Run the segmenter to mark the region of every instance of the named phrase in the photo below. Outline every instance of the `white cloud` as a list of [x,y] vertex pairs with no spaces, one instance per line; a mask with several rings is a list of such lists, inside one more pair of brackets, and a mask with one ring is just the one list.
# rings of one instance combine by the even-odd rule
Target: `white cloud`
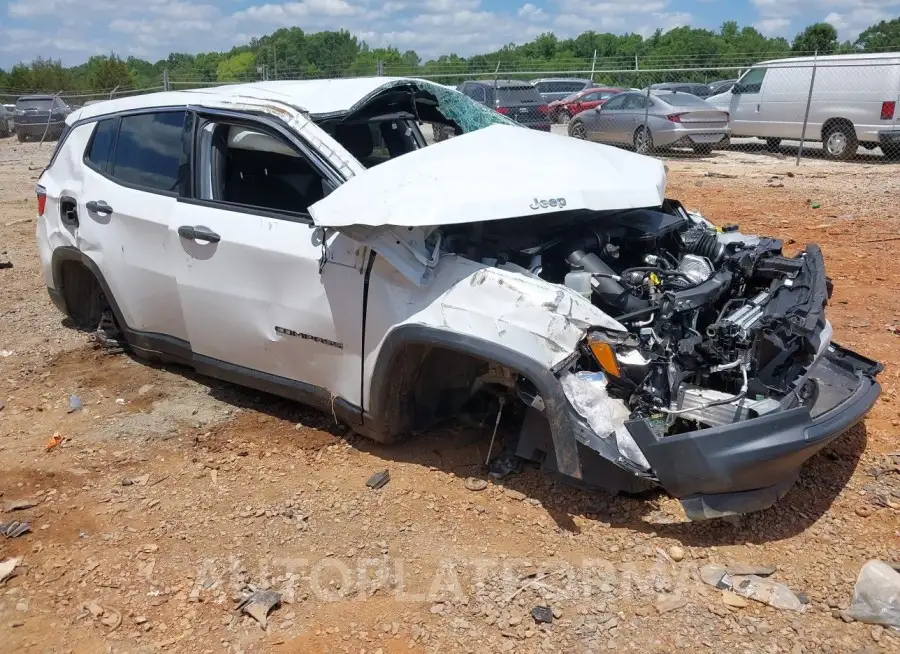
[[791,24],[791,20],[787,18],[779,17],[775,18],[770,18],[762,19],[755,23],[754,22],[754,27],[761,33],[768,36],[779,36],[784,34],[786,30]]
[[548,17],[544,10],[530,3],[526,3],[525,5],[521,6],[517,12],[517,16],[522,19],[532,21],[546,21]]

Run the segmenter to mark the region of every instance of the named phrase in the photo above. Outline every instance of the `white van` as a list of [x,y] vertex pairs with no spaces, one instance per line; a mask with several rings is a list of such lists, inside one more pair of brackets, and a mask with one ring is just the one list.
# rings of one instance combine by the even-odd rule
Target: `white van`
[[900,111],[900,53],[885,53],[792,58],[762,62],[750,68],[728,92],[707,98],[709,102],[731,114],[732,137],[758,137],[766,139],[770,147],[777,148],[782,139],[800,140],[814,68],[815,72],[806,139],[823,142],[824,155],[833,159],[850,159],[856,154],[859,144],[871,150],[880,146],[885,155],[893,159],[900,159]]

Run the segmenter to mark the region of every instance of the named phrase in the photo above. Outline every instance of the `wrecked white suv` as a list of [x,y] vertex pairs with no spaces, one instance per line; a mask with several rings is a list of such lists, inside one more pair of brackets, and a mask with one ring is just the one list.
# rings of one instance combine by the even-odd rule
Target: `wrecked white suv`
[[[502,417],[507,454],[540,462],[546,471],[613,491],[638,492],[658,485],[682,500],[692,519],[742,513],[768,507],[790,489],[805,461],[865,415],[877,398],[879,364],[831,343],[831,328],[823,313],[831,290],[818,246],[786,258],[778,241],[714,226],[665,197],[665,170],[658,160],[599,145],[529,130],[445,87],[416,79],[368,79],[266,83],[126,98],[82,108],[68,117],[66,132],[38,184],[37,240],[49,294],[63,313],[140,356],[184,364],[201,373],[322,407],[366,437],[388,442],[467,412]],[[450,126],[460,137],[427,147],[418,126],[421,122]]]

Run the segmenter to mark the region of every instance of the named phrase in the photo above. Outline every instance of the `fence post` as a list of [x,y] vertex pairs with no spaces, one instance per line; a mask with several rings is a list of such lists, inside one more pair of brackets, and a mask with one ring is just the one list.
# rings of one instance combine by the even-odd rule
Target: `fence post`
[[118,89],[120,85],[118,85],[110,92],[108,100],[109,99],[113,99],[115,93]]
[[813,67],[811,77],[803,125],[801,134],[800,147],[799,145],[796,161],[796,167],[799,167],[804,145],[811,105],[811,100],[816,76],[817,66],[817,49],[814,55]]
[[593,84],[597,57],[597,50],[595,49],[593,53],[593,56],[590,76],[590,80]]
[[169,72],[167,68],[163,70],[163,87],[164,91],[168,91],[170,90],[169,79]]
[[383,76],[383,64],[382,60],[378,59],[376,63],[376,76]]

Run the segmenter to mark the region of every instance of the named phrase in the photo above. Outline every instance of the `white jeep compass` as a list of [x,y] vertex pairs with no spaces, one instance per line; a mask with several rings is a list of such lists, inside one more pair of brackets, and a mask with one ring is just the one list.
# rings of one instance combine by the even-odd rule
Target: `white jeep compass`
[[[768,507],[789,490],[806,460],[862,418],[877,399],[880,365],[833,343],[824,312],[831,290],[818,246],[787,258],[777,240],[744,235],[732,227],[718,228],[665,197],[665,169],[660,161],[609,147],[530,130],[446,87],[415,79],[372,78],[324,81],[276,82],[131,97],[84,107],[68,117],[64,136],[39,182],[37,238],[47,286],[56,305],[77,323],[142,357],[184,364],[201,373],[325,408],[360,433],[386,443],[474,409],[502,420],[506,454],[539,462],[547,471],[614,491],[635,492],[659,485],[680,499],[693,519],[743,513]],[[459,137],[427,146],[418,127],[423,121],[452,129]]]

